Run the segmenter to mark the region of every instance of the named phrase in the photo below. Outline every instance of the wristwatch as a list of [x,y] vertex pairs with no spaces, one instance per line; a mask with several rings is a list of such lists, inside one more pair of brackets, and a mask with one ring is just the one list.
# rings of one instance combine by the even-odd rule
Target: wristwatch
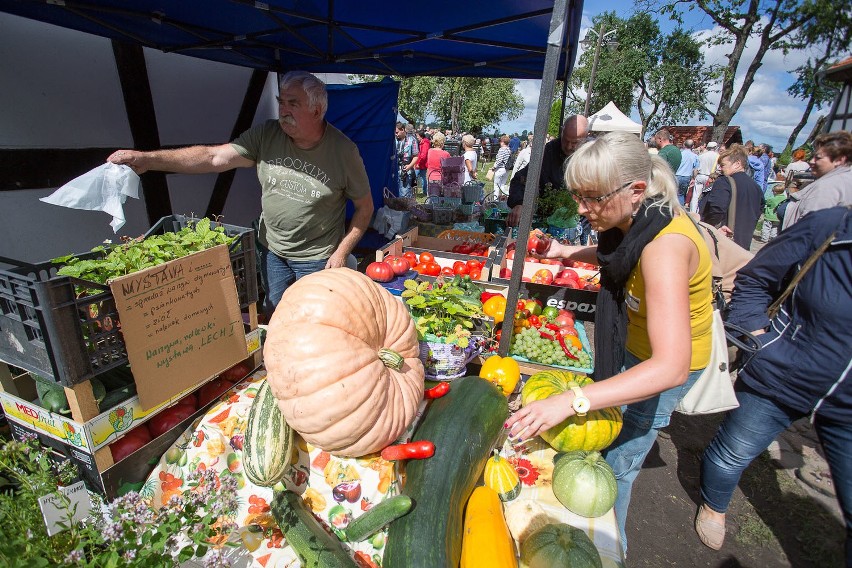
[[572,386],[571,390],[576,394],[572,402],[572,407],[578,417],[582,417],[586,415],[590,408],[590,402],[588,398],[584,396],[579,386]]

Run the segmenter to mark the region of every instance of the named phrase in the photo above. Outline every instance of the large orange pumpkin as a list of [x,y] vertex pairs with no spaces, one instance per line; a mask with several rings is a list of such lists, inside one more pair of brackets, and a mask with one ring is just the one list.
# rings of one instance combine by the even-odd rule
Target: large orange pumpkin
[[309,443],[338,456],[355,457],[378,451],[395,441],[413,420],[423,395],[424,370],[419,358],[419,344],[413,321],[403,303],[363,274],[346,268],[324,270],[300,279],[286,290],[269,324],[264,350],[264,357],[269,382],[286,422]]

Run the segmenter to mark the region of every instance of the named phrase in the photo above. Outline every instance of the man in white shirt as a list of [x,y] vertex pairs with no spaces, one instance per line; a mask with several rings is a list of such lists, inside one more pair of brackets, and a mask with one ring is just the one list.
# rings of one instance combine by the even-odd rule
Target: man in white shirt
[[689,211],[698,211],[699,200],[706,188],[709,177],[716,169],[718,164],[719,154],[717,150],[718,144],[713,141],[709,141],[706,146],[707,150],[698,156],[699,163],[698,172],[695,179],[695,185],[689,207]]

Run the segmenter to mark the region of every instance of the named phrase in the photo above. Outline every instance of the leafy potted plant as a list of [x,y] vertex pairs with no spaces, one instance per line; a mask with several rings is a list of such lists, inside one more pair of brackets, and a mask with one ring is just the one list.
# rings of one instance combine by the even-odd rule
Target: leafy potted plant
[[[34,436],[23,441],[7,441],[0,448],[0,565],[13,567],[70,565],[99,567],[103,566],[156,567],[177,566],[194,557],[204,557],[205,566],[226,565],[225,548],[234,544],[226,542],[236,527],[232,520],[237,511],[236,479],[229,476],[219,478],[213,470],[200,471],[187,478],[189,488],[159,509],[152,508],[138,493],[131,492],[105,505],[94,495],[91,513],[79,523],[71,522],[74,511],[70,501],[57,487],[69,485],[77,475],[76,467],[67,461],[55,463],[49,449],[41,446]],[[51,494],[55,493],[65,530],[49,537],[39,506],[39,498]]]
[[404,282],[405,289],[401,294],[413,318],[420,342],[420,358],[424,365],[427,378],[446,380],[463,376],[468,362],[480,352],[485,342],[484,337],[477,332],[485,325],[485,317],[480,299],[481,289],[467,277],[458,276],[446,280],[440,276],[433,283],[408,280]]
[[537,214],[540,221],[547,225],[547,232],[559,239],[573,239],[576,235],[576,228],[579,220],[578,213],[578,205],[565,188],[561,188],[554,190],[551,184],[546,184],[537,204]]

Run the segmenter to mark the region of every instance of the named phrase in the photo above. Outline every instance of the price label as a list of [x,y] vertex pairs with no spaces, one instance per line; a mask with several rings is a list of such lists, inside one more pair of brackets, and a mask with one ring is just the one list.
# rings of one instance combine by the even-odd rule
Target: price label
[[91,499],[82,480],[72,485],[58,488],[67,500],[67,502],[58,492],[43,496],[38,499],[49,537],[65,530],[71,525],[80,521],[87,517],[92,507]]

